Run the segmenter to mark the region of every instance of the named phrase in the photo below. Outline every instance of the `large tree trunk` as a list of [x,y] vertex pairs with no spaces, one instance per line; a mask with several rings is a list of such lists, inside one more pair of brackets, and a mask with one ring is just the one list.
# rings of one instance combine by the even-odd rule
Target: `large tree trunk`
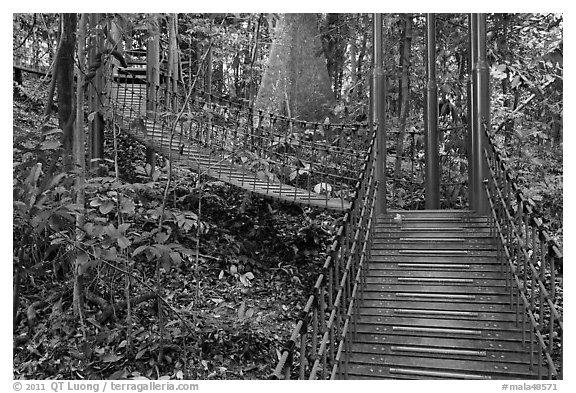
[[358,50],[356,42],[356,38],[358,33],[358,17],[354,17],[354,22],[350,31],[350,57],[351,79],[351,88],[349,92],[350,99],[354,99],[357,95],[354,94],[358,88],[357,84],[358,84],[357,63],[357,54]]
[[[155,112],[157,109],[157,104],[158,98],[157,93],[157,89],[160,84],[160,31],[158,18],[156,15],[148,20],[148,39],[146,42],[146,46],[147,88],[147,103],[146,107],[147,111]],[[146,161],[150,166],[150,175],[154,172],[156,164],[156,151],[151,147],[146,147]]]
[[178,56],[177,33],[176,22],[177,24],[177,14],[171,14],[168,20],[168,38],[169,42],[168,51],[168,90],[172,99],[171,105],[174,111],[178,111],[177,104],[177,99],[176,95],[177,91],[178,75]]
[[317,26],[317,18],[315,14],[286,14],[281,17],[277,27],[269,58],[268,64],[262,80],[255,104],[255,108],[278,114],[309,121],[321,121],[331,114],[335,101],[326,65],[326,60],[322,53],[322,49]]
[[147,88],[147,111],[156,111],[157,101],[157,88],[160,83],[160,37],[159,22],[157,17],[154,17],[148,20],[148,38],[146,42],[146,50]]
[[[84,122],[84,81],[86,57],[87,14],[82,14],[79,25],[78,34],[78,66],[79,70],[76,91],[76,132],[73,144],[74,162],[77,170],[76,183],[77,188],[76,193],[76,203],[81,207],[81,211],[76,215],[76,242],[79,243],[81,238],[81,229],[84,225],[84,214],[83,210],[85,202],[84,186],[85,176],[85,145]],[[83,317],[83,285],[81,273],[77,258],[73,272],[74,278],[73,303],[74,314],[82,323]]]
[[257,86],[254,77],[254,65],[258,56],[258,51],[260,35],[261,24],[263,16],[260,12],[258,19],[255,29],[254,36],[254,43],[251,51],[250,62],[250,79],[248,83],[249,86],[247,99],[251,107],[254,102],[256,95],[256,90]]
[[346,24],[342,17],[342,14],[330,13],[326,17],[326,24],[324,37],[324,50],[327,60],[327,69],[332,82],[333,89],[336,99],[341,99],[342,79],[345,58],[347,30]]
[[[88,86],[88,101],[90,113],[94,115],[90,117],[90,131],[88,141],[88,148],[90,160],[90,169],[99,175],[103,171],[102,167],[104,156],[104,124],[102,107],[104,98],[103,91],[104,86],[103,75],[103,67],[99,67],[96,71],[96,74]],[[103,22],[102,14],[98,13],[90,14],[89,60],[89,64],[96,64],[97,54],[103,50],[104,40],[102,29],[97,26]]]
[[74,65],[74,57],[76,38],[77,14],[65,13],[61,15],[62,25],[62,38],[60,50],[58,52],[57,82],[59,126],[63,131],[62,139],[63,155],[64,164],[67,169],[71,169],[72,159],[72,147],[74,135]]
[[406,126],[409,110],[409,77],[410,61],[412,30],[412,16],[408,14],[403,15],[404,23],[404,29],[402,43],[402,52],[400,58],[401,77],[400,86],[400,95],[401,99],[400,106],[399,132],[397,137],[396,146],[396,157],[394,175],[394,179],[399,179],[401,174],[401,168],[404,145],[404,141]]
[[[364,89],[362,75],[363,69],[362,67],[365,62],[364,59],[366,55],[367,48],[368,34],[362,34],[362,41],[360,46],[360,50],[358,55],[357,66],[356,71],[355,69],[357,79],[360,83],[357,90],[358,94],[358,99],[361,100],[363,99]],[[364,19],[364,23],[362,27],[365,31],[370,24],[367,14]]]

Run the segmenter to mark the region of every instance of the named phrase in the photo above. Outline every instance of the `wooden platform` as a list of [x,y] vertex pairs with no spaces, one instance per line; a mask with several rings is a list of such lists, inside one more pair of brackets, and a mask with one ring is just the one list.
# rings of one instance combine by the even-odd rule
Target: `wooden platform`
[[177,131],[171,147],[167,123],[162,122],[159,115],[148,113],[145,109],[145,84],[122,84],[122,87],[113,86],[111,97],[116,119],[124,130],[144,144],[153,148],[167,158],[171,149],[171,156],[173,161],[194,171],[222,181],[251,192],[284,202],[327,209],[333,211],[343,211],[349,208],[350,203],[340,198],[332,198],[326,195],[303,189],[298,188],[265,178],[225,159],[221,159],[208,147],[190,142],[182,133]]
[[[377,225],[368,275],[352,350],[348,355],[348,367],[342,370],[345,378],[356,379],[532,379],[536,377],[536,368],[530,366],[529,342],[523,343],[522,330],[516,325],[516,315],[509,306],[511,298],[496,258],[495,242],[490,235],[485,219],[467,211],[404,211],[391,213],[379,220]],[[402,215],[402,224],[395,223],[391,218],[398,212]]]

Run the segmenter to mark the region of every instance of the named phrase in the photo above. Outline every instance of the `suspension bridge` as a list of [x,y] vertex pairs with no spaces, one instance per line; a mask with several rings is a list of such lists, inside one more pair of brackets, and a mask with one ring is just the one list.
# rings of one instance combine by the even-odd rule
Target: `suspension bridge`
[[[106,120],[174,163],[264,197],[295,204],[343,212],[344,216],[318,277],[271,377],[277,379],[562,379],[563,322],[555,286],[556,275],[563,262],[562,250],[547,232],[533,202],[522,193],[486,122],[477,118],[476,135],[481,146],[464,169],[483,173],[469,177],[477,184],[469,184],[470,200],[466,209],[382,210],[381,192],[389,187],[382,171],[381,124],[378,113],[373,123],[337,124],[307,122],[267,113],[198,90],[179,87],[177,83],[151,84],[146,77],[147,69],[140,64],[125,68],[110,63],[102,89]],[[454,187],[456,183],[449,178],[438,187]],[[480,77],[472,83],[485,83]]]

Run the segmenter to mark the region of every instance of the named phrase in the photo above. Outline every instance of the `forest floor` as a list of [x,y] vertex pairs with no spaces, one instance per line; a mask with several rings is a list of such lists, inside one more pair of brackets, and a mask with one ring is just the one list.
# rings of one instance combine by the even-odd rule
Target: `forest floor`
[[[186,258],[163,272],[163,297],[175,312],[164,313],[164,358],[159,362],[160,338],[158,307],[148,288],[154,288],[155,264],[136,258],[132,266],[144,283],[132,282],[130,297],[147,299],[132,306],[129,323],[125,307],[108,318],[102,319],[103,308],[124,299],[124,275],[103,265],[91,269],[85,287],[86,300],[83,321],[74,316],[72,308],[72,262],[65,250],[54,251],[50,244],[38,245],[47,249],[38,260],[33,260],[22,281],[18,312],[14,332],[14,379],[121,379],[125,378],[174,379],[265,379],[272,373],[284,343],[288,340],[298,314],[307,300],[307,288],[311,287],[324,260],[325,250],[330,241],[330,233],[338,221],[337,216],[323,212],[270,202],[222,183],[199,178],[190,172],[174,170],[174,197],[168,200],[171,208],[197,212],[202,197],[202,211],[199,221],[203,225],[198,244],[192,232],[178,234],[178,242],[191,249],[200,244],[198,266],[194,258]],[[15,99],[13,108],[14,138],[39,139],[42,107],[37,101]],[[138,166],[144,165],[144,148],[121,134],[118,138],[119,163],[122,183],[129,184],[135,180]],[[134,216],[131,227],[134,233],[144,232],[150,220]],[[15,226],[14,245],[18,246],[20,234]],[[197,189],[200,179],[203,183],[201,197]],[[114,143],[107,135],[107,150]]]
[[[119,134],[115,141],[109,128],[106,137],[107,178],[90,195],[93,223],[119,222],[119,214],[100,203],[112,199],[119,205],[118,192],[133,201],[132,212],[124,217],[130,225],[129,248],[117,242],[116,249],[126,252],[123,266],[102,264],[88,268],[84,291],[86,301],[82,318],[74,315],[72,303],[73,295],[72,252],[62,241],[63,231],[39,230],[32,245],[25,245],[30,254],[25,267],[14,331],[14,379],[264,379],[270,376],[289,337],[324,261],[334,228],[338,225],[341,215],[272,202],[217,181],[204,178],[182,168],[172,168],[172,182],[166,203],[174,215],[170,230],[173,243],[194,253],[182,253],[177,262],[164,266],[162,277],[162,297],[170,307],[161,324],[155,292],[156,262],[135,253],[145,233],[151,233],[158,220],[153,211],[161,204],[167,179],[166,162],[159,157],[159,173],[154,183],[142,176],[146,149],[127,135]],[[34,146],[41,146],[42,132],[57,126],[54,118],[45,126],[42,113],[45,100],[37,84],[24,85],[28,99],[15,99],[13,107],[14,153],[14,182],[30,179],[28,172],[35,163]],[[541,189],[554,236],[562,243],[562,167],[549,158],[558,172],[553,179],[538,180],[519,169],[531,189]],[[13,226],[14,256],[23,245],[25,224],[15,218]],[[556,276],[558,307],[562,310],[562,274]],[[121,269],[127,266],[136,279],[130,280],[129,295],[125,288],[126,276]],[[56,200],[70,192],[61,186],[48,195]],[[134,303],[128,315],[125,307],[115,307],[129,296]],[[164,356],[159,360],[160,336],[164,338]],[[174,216],[179,212],[187,218],[176,223]],[[117,164],[119,179],[114,179]]]

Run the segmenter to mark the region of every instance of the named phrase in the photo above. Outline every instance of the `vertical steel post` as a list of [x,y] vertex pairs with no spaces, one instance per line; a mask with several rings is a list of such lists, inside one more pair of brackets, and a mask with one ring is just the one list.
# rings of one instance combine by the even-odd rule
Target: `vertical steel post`
[[379,183],[376,208],[376,214],[382,214],[386,213],[386,142],[385,115],[385,85],[383,61],[382,14],[374,14],[373,19],[373,76],[372,101],[374,121],[378,124],[377,137],[377,161],[377,178]]
[[473,91],[473,69],[475,62],[476,64],[477,52],[475,42],[475,28],[476,22],[472,14],[468,14],[468,51],[469,55],[467,67],[468,74],[467,81],[467,124],[466,147],[468,166],[468,203],[470,209],[475,209],[476,192],[475,187],[474,167],[472,151],[472,143],[471,145],[474,123],[473,118],[475,102]]
[[486,145],[486,138],[484,134],[484,126],[489,127],[490,123],[489,114],[489,80],[488,67],[486,59],[486,14],[471,14],[471,20],[472,42],[472,56],[476,55],[475,61],[473,65],[472,97],[473,105],[472,133],[471,138],[472,172],[473,182],[472,187],[474,205],[472,207],[477,213],[484,214],[488,212],[488,202],[483,190],[483,185],[482,183],[488,172],[487,163],[483,156],[483,150]]
[[440,175],[439,168],[438,145],[438,107],[437,94],[436,71],[436,47],[435,14],[427,14],[426,19],[427,23],[426,64],[427,81],[426,94],[425,117],[425,209],[438,209],[440,192],[439,185],[439,179]]
[[486,14],[482,13],[478,15],[478,70],[477,74],[478,80],[478,88],[479,120],[480,121],[479,128],[480,133],[479,137],[480,141],[481,164],[479,174],[479,187],[482,191],[481,196],[478,201],[477,212],[483,214],[488,214],[489,210],[488,196],[484,193],[483,182],[487,177],[489,172],[487,159],[485,158],[484,149],[488,147],[487,138],[485,133],[485,129],[489,130],[491,126],[490,117],[489,71],[487,59],[487,23]]

